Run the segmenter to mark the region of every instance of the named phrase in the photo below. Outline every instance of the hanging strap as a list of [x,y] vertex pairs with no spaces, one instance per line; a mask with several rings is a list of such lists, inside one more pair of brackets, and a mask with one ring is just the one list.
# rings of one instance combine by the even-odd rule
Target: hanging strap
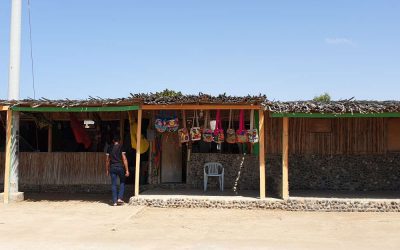
[[207,127],[208,115],[209,115],[208,111],[209,113],[208,109],[205,113],[204,119],[204,123],[203,127],[205,130],[208,126]]
[[240,110],[239,125],[239,131],[243,131],[244,129],[244,110]]
[[182,118],[183,122],[182,120],[183,124],[183,128],[186,128],[186,117],[185,110],[182,110]]
[[220,110],[217,110],[216,117],[216,126],[215,130],[219,130],[222,129],[222,126],[220,114]]
[[230,110],[229,113],[229,122],[228,129],[231,129],[232,117],[232,110]]
[[250,117],[250,130],[253,130],[254,126],[254,110],[251,110]]
[[197,127],[199,127],[199,123],[197,114],[197,110],[194,110],[194,112],[192,124],[192,128],[195,127],[195,120],[196,122]]

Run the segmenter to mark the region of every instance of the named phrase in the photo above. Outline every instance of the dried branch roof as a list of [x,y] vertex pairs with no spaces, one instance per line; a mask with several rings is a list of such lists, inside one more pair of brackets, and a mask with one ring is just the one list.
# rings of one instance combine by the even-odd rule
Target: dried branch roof
[[143,104],[153,105],[176,104],[260,104],[267,100],[265,95],[251,96],[250,95],[244,96],[230,96],[225,94],[221,94],[217,96],[212,96],[207,94],[201,93],[197,95],[184,95],[180,94],[173,96],[164,96],[157,93],[152,93],[148,94],[131,94],[131,98],[143,100]]
[[53,100],[42,98],[38,100],[28,99],[16,101],[0,100],[0,106],[27,106],[31,107],[50,106],[62,107],[109,106],[119,106],[139,104],[157,105],[176,104],[262,104],[266,99],[266,97],[261,95],[257,96],[250,96],[250,95],[242,97],[234,96],[230,96],[223,94],[217,96],[213,96],[201,93],[197,95],[182,95],[182,94],[171,96],[163,96],[158,93],[152,93],[146,94],[143,93],[139,94],[131,94],[131,96],[126,98],[116,98],[112,99],[108,98],[92,97],[82,100],[71,100],[67,99],[61,100]]
[[355,113],[365,114],[378,113],[385,113],[400,112],[400,101],[362,101],[342,100],[340,101],[333,101],[325,103],[321,102],[309,101],[293,101],[287,102],[271,101],[267,101],[263,103],[264,109],[275,113],[330,113],[334,114]]
[[51,100],[44,98],[38,100],[28,99],[17,101],[0,100],[0,106],[18,106],[41,107],[39,106],[74,107],[107,106],[125,106],[138,104],[157,105],[188,104],[261,104],[267,110],[274,113],[330,113],[334,114],[355,113],[365,114],[378,113],[385,113],[400,112],[400,101],[366,101],[344,100],[327,102],[305,101],[292,101],[288,102],[272,101],[267,100],[265,95],[251,96],[230,96],[223,94],[216,96],[200,93],[197,95],[187,95],[179,94],[168,96],[163,95],[160,93],[140,93],[138,94],[130,94],[130,96],[125,98],[108,98],[92,97],[82,100],[71,100],[67,99],[59,100]]

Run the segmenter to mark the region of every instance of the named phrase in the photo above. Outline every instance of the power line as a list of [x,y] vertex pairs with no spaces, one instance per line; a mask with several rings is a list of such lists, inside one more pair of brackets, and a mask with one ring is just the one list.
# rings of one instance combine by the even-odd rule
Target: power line
[[28,7],[29,31],[30,45],[30,49],[31,67],[32,80],[33,92],[33,99],[36,99],[35,80],[34,71],[33,49],[32,42],[32,30],[31,19],[30,4],[30,0],[28,0]]

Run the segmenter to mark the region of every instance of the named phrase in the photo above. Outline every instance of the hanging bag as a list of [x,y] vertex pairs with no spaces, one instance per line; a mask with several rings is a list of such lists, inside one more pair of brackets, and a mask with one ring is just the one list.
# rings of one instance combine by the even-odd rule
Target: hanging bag
[[227,131],[226,142],[230,144],[235,144],[236,142],[236,135],[235,130],[231,128],[232,120],[232,110],[230,110],[229,117],[229,123]]
[[236,132],[236,135],[237,143],[246,143],[248,142],[247,131],[245,130],[244,111],[245,110],[241,110],[240,113],[239,124],[239,128]]
[[180,142],[181,143],[185,143],[189,141],[189,132],[186,126],[186,118],[185,111],[182,111],[183,128],[179,129],[178,131]]
[[175,114],[166,119],[166,127],[169,133],[170,132],[176,132],[179,128],[179,120],[177,115],[175,112]]
[[203,137],[203,141],[208,142],[212,142],[213,140],[213,132],[209,127],[208,121],[209,117],[209,111],[207,111],[205,116],[204,123],[203,131],[202,135]]
[[248,142],[253,143],[258,143],[259,139],[258,132],[258,130],[254,128],[254,110],[251,110],[250,121],[250,128],[251,129],[247,130]]
[[[197,141],[201,140],[201,127],[200,129],[197,113],[197,109],[194,113],[192,125],[192,128],[190,130],[190,136],[192,141]],[[195,118],[196,120],[196,127],[194,126],[195,122]]]
[[161,111],[159,115],[157,117],[155,121],[155,129],[160,133],[162,133],[166,131],[167,129],[166,123],[165,116],[163,116],[163,112]]
[[217,110],[216,119],[216,127],[213,133],[213,141],[216,143],[220,144],[224,142],[224,131],[222,127],[221,117],[220,112],[220,110]]

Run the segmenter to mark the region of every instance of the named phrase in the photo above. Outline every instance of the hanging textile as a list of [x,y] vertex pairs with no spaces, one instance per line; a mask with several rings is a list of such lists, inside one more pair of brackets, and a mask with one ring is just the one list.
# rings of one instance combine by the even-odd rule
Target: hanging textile
[[70,122],[71,128],[73,132],[76,142],[80,144],[83,144],[85,149],[87,149],[91,146],[92,142],[89,136],[86,132],[81,123],[73,114],[70,114]]
[[220,144],[224,142],[224,131],[222,127],[222,123],[221,119],[220,110],[217,110],[216,119],[216,125],[215,129],[213,133],[213,141],[216,143]]
[[[131,146],[131,147],[136,150],[137,144],[137,124],[134,120],[132,113],[133,112],[128,112],[128,115],[130,127]],[[146,153],[149,148],[149,143],[142,134],[141,136],[140,147],[140,154]]]

